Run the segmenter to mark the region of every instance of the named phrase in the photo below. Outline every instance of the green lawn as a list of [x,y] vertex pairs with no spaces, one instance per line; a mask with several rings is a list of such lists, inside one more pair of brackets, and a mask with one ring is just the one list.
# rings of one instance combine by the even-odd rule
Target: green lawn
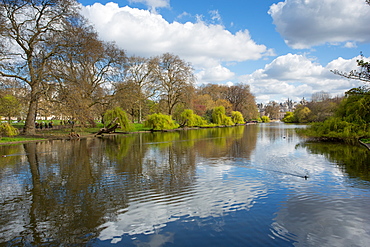
[[[50,137],[66,137],[71,132],[71,128],[66,126],[64,128],[60,128],[57,120],[54,125],[54,128],[50,129],[50,128],[39,130],[41,129],[36,129],[36,134],[41,137],[26,137],[21,135],[13,137],[4,137],[0,138],[0,144],[2,143],[17,142],[37,140],[44,140]],[[91,135],[97,133],[100,129],[104,127],[100,122],[96,127],[84,128],[76,126],[73,130],[81,136]],[[143,124],[135,123],[132,124],[130,132],[147,131],[151,129],[145,128]],[[23,124],[17,123],[12,125],[17,128],[22,130]],[[123,132],[119,130],[121,129],[117,129],[116,133]]]
[[362,142],[368,144],[370,144],[370,139],[368,138],[366,139],[361,139]]
[[39,140],[43,140],[43,138],[39,137],[41,138],[35,138],[18,136],[16,137],[2,137],[0,140],[0,145],[1,143],[14,142],[26,141]]

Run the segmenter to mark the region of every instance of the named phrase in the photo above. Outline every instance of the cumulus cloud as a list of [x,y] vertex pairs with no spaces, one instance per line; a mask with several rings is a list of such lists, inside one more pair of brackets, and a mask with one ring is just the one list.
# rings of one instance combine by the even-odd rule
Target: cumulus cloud
[[[211,68],[217,68],[222,62],[255,60],[274,53],[265,46],[257,44],[252,40],[248,30],[242,30],[234,34],[225,29],[223,25],[208,24],[202,21],[182,23],[176,22],[169,23],[160,15],[149,11],[128,7],[120,7],[115,3],[108,3],[105,5],[96,2],[94,5],[82,7],[82,13],[88,20],[94,24],[97,31],[103,40],[114,41],[129,53],[146,57],[150,56],[159,55],[168,52],[173,53],[190,62],[199,70],[205,70]],[[217,19],[218,11],[212,14]],[[223,70],[229,74],[231,71]]]
[[340,95],[351,88],[362,85],[362,82],[346,79],[332,73],[331,70],[336,70],[348,72],[354,69],[358,69],[356,60],[360,58],[359,56],[349,59],[338,58],[327,64],[325,67],[319,64],[303,55],[289,54],[278,57],[262,69],[257,70],[251,74],[242,76],[241,75],[240,80],[245,83],[251,85],[251,90],[256,96],[258,102],[267,102],[270,100],[284,100],[295,97],[295,101],[304,97],[308,100],[313,93],[321,91],[329,92],[333,95]]
[[[370,42],[370,6],[366,4],[364,0],[285,0],[284,2],[280,2],[271,6],[268,12],[272,17],[277,30],[285,39],[286,44],[295,49],[302,49],[327,43],[357,42]],[[350,46],[351,43],[347,43],[347,47]]]
[[208,68],[203,70],[196,74],[197,80],[200,84],[205,83],[212,83],[224,81],[233,79],[235,75],[235,73],[231,71],[227,68],[220,65],[217,66]]

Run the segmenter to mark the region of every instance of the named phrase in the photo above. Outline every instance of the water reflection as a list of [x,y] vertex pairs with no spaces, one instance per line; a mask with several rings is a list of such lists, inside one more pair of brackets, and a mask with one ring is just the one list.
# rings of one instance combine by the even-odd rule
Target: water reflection
[[337,165],[347,174],[352,177],[356,177],[360,178],[364,180],[370,181],[370,160],[369,151],[365,148],[359,144],[354,146],[341,143],[324,143],[312,142],[308,142],[301,145],[307,148],[311,154],[320,154],[325,156],[329,160]]
[[[0,155],[7,155],[0,160],[0,243],[11,245],[83,245],[98,246],[118,243],[125,246],[198,246],[211,245],[234,246],[284,246],[299,245],[303,246],[361,244],[369,243],[370,216],[365,212],[370,201],[370,185],[367,181],[369,158],[366,148],[328,144],[306,143],[296,135],[293,128],[302,127],[274,123],[270,124],[160,133],[146,133],[98,138],[76,141],[53,141],[11,146],[0,146]],[[301,177],[309,173],[308,181]]]

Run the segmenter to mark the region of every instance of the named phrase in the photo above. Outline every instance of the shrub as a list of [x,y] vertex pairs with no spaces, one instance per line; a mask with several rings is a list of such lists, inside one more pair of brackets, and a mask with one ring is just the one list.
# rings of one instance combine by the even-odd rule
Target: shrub
[[8,123],[1,123],[0,126],[0,137],[5,136],[10,137],[15,136],[19,134],[19,130],[12,126]]
[[158,113],[159,114],[154,114],[147,116],[147,120],[144,122],[144,126],[149,128],[153,130],[163,130],[174,129],[178,127],[178,126],[171,117],[171,116]]

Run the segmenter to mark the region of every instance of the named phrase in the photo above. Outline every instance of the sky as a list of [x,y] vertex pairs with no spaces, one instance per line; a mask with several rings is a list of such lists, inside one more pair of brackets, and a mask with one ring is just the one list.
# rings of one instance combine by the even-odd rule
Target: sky
[[347,79],[334,74],[330,70],[348,72],[358,68],[356,61],[363,52],[364,59],[370,59],[370,6],[362,0],[212,0],[79,0],[82,6],[81,13],[93,24],[101,39],[105,41],[113,41],[129,55],[148,57],[160,55],[168,52],[178,56],[193,66],[197,86],[210,83],[223,85],[248,84],[258,103],[266,103],[270,101],[284,102],[288,98],[298,102],[303,98],[310,100],[313,93],[324,91],[329,93],[332,97],[343,95],[349,89],[363,85],[363,82]]

